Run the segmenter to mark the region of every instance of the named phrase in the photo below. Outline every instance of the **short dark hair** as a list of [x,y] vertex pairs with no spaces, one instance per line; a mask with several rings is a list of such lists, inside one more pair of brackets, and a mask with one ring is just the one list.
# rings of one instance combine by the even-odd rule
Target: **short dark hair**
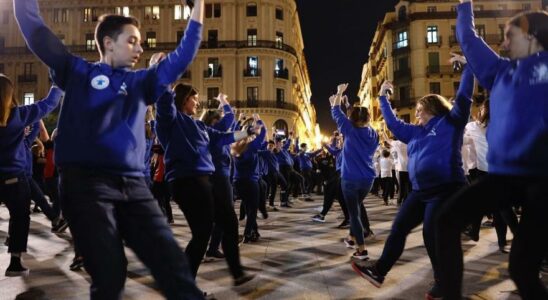
[[103,42],[104,38],[108,36],[114,40],[117,40],[118,36],[123,32],[123,27],[126,25],[133,25],[139,28],[140,24],[138,20],[134,17],[130,16],[128,17],[119,15],[111,14],[106,14],[99,17],[98,22],[96,26],[95,33],[95,40],[101,54],[105,54],[105,48]]
[[390,152],[388,150],[384,149],[382,151],[382,155],[384,158],[388,158],[390,156]]
[[214,120],[218,121],[221,119],[221,115],[219,111],[217,110],[208,110],[205,115],[203,121],[207,126],[212,126]]
[[508,21],[508,24],[515,26],[519,28],[524,32],[532,36],[534,36],[544,49],[544,50],[548,50],[548,13],[545,11],[527,11],[516,15]]
[[272,140],[268,140],[268,144],[274,144],[276,143]]
[[370,114],[368,108],[361,106],[356,106],[351,109],[349,118],[352,123],[355,127],[359,127],[370,122]]
[[305,143],[301,143],[300,146],[302,148],[307,147],[307,144]]
[[197,94],[198,94],[198,90],[192,86],[187,84],[180,83],[175,86],[174,90],[175,94],[175,105],[177,110],[180,110],[181,108],[185,103],[188,99],[188,98]]

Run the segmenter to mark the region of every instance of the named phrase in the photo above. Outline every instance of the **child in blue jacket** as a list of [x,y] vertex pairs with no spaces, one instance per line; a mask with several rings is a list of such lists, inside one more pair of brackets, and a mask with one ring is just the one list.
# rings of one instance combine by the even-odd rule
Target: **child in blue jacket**
[[475,32],[472,1],[462,0],[457,9],[457,37],[472,71],[481,85],[490,91],[490,121],[487,133],[488,150],[487,154],[488,174],[461,192],[449,201],[440,214],[438,225],[438,243],[440,270],[444,285],[444,299],[461,299],[463,261],[460,240],[461,229],[471,221],[486,213],[517,204],[522,206],[521,219],[512,243],[509,264],[509,273],[523,299],[548,299],[548,292],[538,275],[542,260],[548,252],[548,203],[545,190],[548,183],[548,14],[544,11],[526,12],[516,15],[507,22],[505,29],[505,39],[501,47],[508,52],[509,58],[503,58],[490,48]]

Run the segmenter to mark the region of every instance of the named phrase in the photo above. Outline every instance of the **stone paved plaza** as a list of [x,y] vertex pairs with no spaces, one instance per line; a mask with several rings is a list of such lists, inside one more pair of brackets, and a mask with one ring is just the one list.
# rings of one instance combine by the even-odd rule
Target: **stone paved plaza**
[[[422,239],[421,227],[415,229],[407,240],[406,248],[401,258],[387,277],[381,289],[377,289],[353,272],[348,259],[353,251],[346,248],[342,242],[346,230],[335,229],[341,220],[337,218],[341,213],[337,204],[328,216],[325,223],[312,223],[311,218],[321,204],[321,197],[317,196],[314,202],[296,201],[293,208],[271,213],[267,220],[259,219],[259,225],[262,238],[258,244],[244,244],[240,247],[243,263],[250,271],[258,274],[257,278],[241,287],[234,288],[225,261],[202,263],[197,280],[199,287],[219,299],[423,299],[432,279],[431,267]],[[33,213],[31,217],[31,226],[28,249],[23,261],[31,270],[30,276],[21,278],[6,278],[3,274],[9,262],[6,245],[0,244],[0,299],[88,299],[90,278],[84,271],[73,272],[68,269],[74,255],[68,232],[57,236],[50,232],[50,224],[42,213]],[[482,228],[480,242],[467,241],[463,242],[466,266],[465,275],[465,294],[472,299],[520,299],[514,292],[515,287],[509,278],[507,270],[507,255],[499,253],[494,230]],[[371,196],[366,199],[366,205],[376,237],[366,242],[371,259],[378,259],[397,210],[397,206],[384,206],[381,199]],[[161,299],[148,272],[129,249],[126,250],[129,266],[124,299]],[[189,229],[180,210],[174,206],[176,224],[172,228],[181,245],[186,245],[189,237]],[[8,214],[5,206],[0,206],[0,241],[6,239]],[[240,233],[244,223],[240,222]],[[548,285],[548,275],[544,280]]]

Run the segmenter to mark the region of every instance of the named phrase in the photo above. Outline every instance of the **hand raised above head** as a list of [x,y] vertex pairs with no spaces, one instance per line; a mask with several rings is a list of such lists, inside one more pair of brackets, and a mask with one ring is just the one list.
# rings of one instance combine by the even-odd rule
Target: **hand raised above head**
[[379,96],[386,96],[389,98],[393,93],[393,88],[394,90],[393,84],[389,81],[384,81],[379,92]]
[[339,84],[337,87],[337,93],[338,95],[342,95],[346,90],[348,86],[348,83],[342,83],[344,84]]
[[229,104],[228,100],[228,96],[226,94],[220,93],[219,94],[215,99],[219,101],[221,105],[222,106],[227,105]]

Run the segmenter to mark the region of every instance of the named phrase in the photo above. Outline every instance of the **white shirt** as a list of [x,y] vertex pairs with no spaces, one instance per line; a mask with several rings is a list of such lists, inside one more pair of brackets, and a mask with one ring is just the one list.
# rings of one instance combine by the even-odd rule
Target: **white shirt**
[[476,161],[476,166],[479,170],[487,172],[488,170],[488,165],[486,157],[488,149],[488,146],[486,138],[486,128],[478,122],[474,121],[467,124],[465,128],[465,142],[468,137],[472,141],[471,145],[472,145],[475,151]]
[[386,158],[385,157],[381,157],[380,160],[381,178],[392,177],[392,173],[393,165],[394,165],[393,161],[390,157]]
[[406,144],[398,140],[399,141],[392,141],[390,142],[391,146],[391,151],[397,158],[397,160],[395,160],[395,167],[396,171],[402,171],[406,172],[408,171],[407,164],[408,166],[407,146]]

